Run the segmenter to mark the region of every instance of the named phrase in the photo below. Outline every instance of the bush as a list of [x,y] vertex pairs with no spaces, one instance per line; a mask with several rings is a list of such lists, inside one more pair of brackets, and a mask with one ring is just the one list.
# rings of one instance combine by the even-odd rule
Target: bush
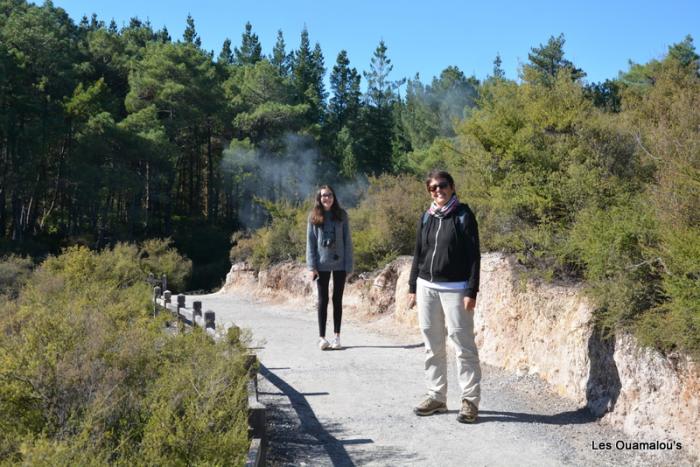
[[415,247],[417,226],[422,212],[429,206],[430,201],[423,183],[414,177],[404,175],[400,176],[385,175],[370,179],[370,186],[366,195],[358,207],[349,211],[355,258],[355,270],[359,272],[372,270],[382,266],[402,254],[412,254]]
[[15,298],[24,284],[30,276],[33,267],[33,263],[31,259],[14,255],[11,255],[0,259],[0,296],[4,295],[10,298]]
[[248,261],[257,270],[285,260],[303,260],[306,244],[306,230],[308,214],[311,208],[310,202],[299,205],[285,201],[275,202],[259,199],[255,200],[268,211],[271,220],[268,224],[252,233],[235,233],[232,237],[233,246],[230,253],[231,262]]
[[[199,330],[173,336],[163,332],[163,321],[151,317],[151,295],[139,260],[141,251],[133,245],[120,244],[111,250],[95,253],[83,247],[71,247],[61,255],[47,259],[33,274],[18,296],[0,317],[0,445],[0,462],[54,465],[138,464],[165,465],[242,463],[247,447],[247,423],[244,409],[246,373],[243,367],[244,349],[238,344],[214,342]],[[165,250],[150,247],[152,264]],[[176,265],[185,261],[170,252],[164,255]]]
[[162,274],[166,274],[168,282],[168,286],[171,290],[184,291],[187,280],[190,275],[192,268],[192,263],[188,258],[181,256],[174,247],[172,239],[152,239],[142,242],[140,249],[140,264],[145,273],[153,273],[158,277]]
[[599,307],[598,315],[604,328],[610,331],[620,327],[630,328],[639,317],[662,299],[659,293],[659,265],[654,259],[654,249],[658,244],[657,227],[652,210],[642,197],[638,197],[620,200],[617,205],[612,205],[602,209],[594,207],[581,211],[568,239],[567,252],[569,260],[582,263],[592,296]]

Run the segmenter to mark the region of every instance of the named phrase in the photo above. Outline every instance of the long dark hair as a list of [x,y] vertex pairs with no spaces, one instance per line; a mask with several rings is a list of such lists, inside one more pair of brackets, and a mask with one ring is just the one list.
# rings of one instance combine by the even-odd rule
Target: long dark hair
[[309,219],[312,224],[317,225],[323,224],[324,220],[324,208],[321,202],[321,191],[325,189],[329,191],[333,194],[333,203],[330,209],[332,215],[332,219],[336,221],[340,221],[344,219],[344,212],[332,187],[328,185],[322,185],[317,190],[315,198],[315,204],[310,214]]

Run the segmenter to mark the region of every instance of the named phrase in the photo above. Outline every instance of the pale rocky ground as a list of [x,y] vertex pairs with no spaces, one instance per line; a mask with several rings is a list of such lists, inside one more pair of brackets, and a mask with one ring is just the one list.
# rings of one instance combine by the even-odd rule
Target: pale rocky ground
[[[423,349],[418,332],[411,325],[401,325],[396,313],[376,313],[359,309],[373,291],[364,287],[365,298],[355,298],[351,287],[342,335],[345,350],[321,353],[316,347],[317,327],[309,285],[297,275],[282,275],[275,280],[262,276],[260,281],[271,280],[278,292],[283,288],[295,291],[292,298],[279,293],[262,292],[255,283],[240,278],[217,294],[187,298],[202,300],[204,308],[215,310],[219,326],[229,321],[252,331],[254,346],[262,364],[260,383],[261,401],[270,407],[270,465],[441,465],[695,465],[687,450],[659,451],[616,450],[615,442],[646,442],[674,440],[673,436],[628,436],[597,420],[576,401],[559,395],[543,380],[527,371],[514,372],[484,365],[483,396],[479,424],[461,425],[455,419],[459,402],[451,391],[448,414],[419,418],[410,411],[423,395]],[[601,442],[611,442],[614,449],[602,450],[591,448]],[[449,385],[455,389],[454,369],[451,365]],[[282,286],[278,280],[283,276],[295,283]]]

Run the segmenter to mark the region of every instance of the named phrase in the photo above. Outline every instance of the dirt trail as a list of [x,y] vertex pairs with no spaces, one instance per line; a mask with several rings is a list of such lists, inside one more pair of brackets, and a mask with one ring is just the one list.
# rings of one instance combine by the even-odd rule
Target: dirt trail
[[[451,466],[502,465],[694,465],[681,451],[616,450],[616,443],[663,442],[667,439],[632,439],[599,423],[585,412],[555,395],[534,376],[519,377],[484,365],[479,424],[463,425],[455,421],[458,408],[454,363],[450,367],[448,413],[424,418],[415,417],[411,409],[424,395],[423,372],[423,347],[418,333],[403,336],[377,332],[381,322],[370,325],[344,321],[342,333],[344,350],[322,352],[316,347],[317,329],[315,314],[300,306],[264,303],[233,294],[214,294],[187,298],[201,300],[205,309],[215,310],[219,326],[229,321],[251,330],[261,363],[261,400],[270,410],[270,465],[392,466],[397,465]],[[611,443],[612,449],[593,449],[600,443]]]

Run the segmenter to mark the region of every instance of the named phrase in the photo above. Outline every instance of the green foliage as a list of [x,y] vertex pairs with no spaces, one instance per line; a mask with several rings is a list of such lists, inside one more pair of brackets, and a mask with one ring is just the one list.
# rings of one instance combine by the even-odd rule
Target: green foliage
[[419,180],[407,175],[393,176],[389,174],[370,179],[370,185],[366,195],[358,207],[349,211],[354,250],[355,270],[359,272],[370,271],[382,266],[402,254],[412,254],[415,247],[415,238],[418,221],[422,212],[426,209],[430,201],[424,186]]
[[0,258],[0,296],[7,296],[11,298],[15,298],[26,281],[29,277],[33,268],[33,263],[31,259],[14,255]]
[[235,343],[215,343],[201,330],[186,334],[170,335],[163,332],[163,321],[151,317],[150,293],[139,265],[139,250],[135,246],[120,245],[111,250],[96,254],[85,248],[72,248],[42,264],[23,288],[17,301],[10,303],[0,319],[0,434],[0,462],[52,465],[157,464],[178,465],[206,463],[223,464],[242,462],[247,446],[247,431],[244,357],[242,347]]
[[660,300],[656,284],[649,280],[651,276],[658,273],[658,266],[653,258],[653,249],[658,243],[657,227],[652,210],[641,195],[633,199],[623,199],[615,204],[602,207],[590,207],[581,211],[572,229],[565,248],[571,260],[584,262],[585,276],[592,288],[593,294],[601,308],[602,323],[609,330],[613,330],[620,325],[628,326],[642,313]]
[[269,213],[270,220],[267,225],[255,231],[249,236],[238,234],[234,234],[232,241],[234,245],[230,253],[231,263],[247,261],[257,270],[285,260],[300,260],[305,255],[307,218],[312,205],[308,202],[300,205],[285,201],[275,202],[268,200],[257,198],[254,200]]
[[146,273],[152,273],[157,277],[165,274],[168,281],[168,287],[172,290],[180,292],[184,292],[186,282],[192,271],[192,261],[178,253],[178,251],[174,248],[172,239],[150,239],[142,242],[138,255],[140,259],[140,268]]
[[438,137],[455,137],[454,125],[463,119],[466,113],[476,105],[478,82],[474,77],[468,79],[458,67],[450,66],[441,72],[440,76],[433,79],[431,85],[425,86],[417,79],[409,80],[407,85],[405,110],[401,113],[401,120],[411,147],[417,150],[423,149],[432,143]]
[[580,69],[575,67],[573,63],[564,57],[564,52],[563,47],[565,43],[565,39],[563,33],[556,37],[551,35],[546,45],[541,45],[538,47],[533,47],[528,55],[529,63],[523,67],[523,76],[527,82],[541,84],[547,86],[551,86],[559,74],[564,74],[570,79],[575,81],[585,77],[586,74]]

